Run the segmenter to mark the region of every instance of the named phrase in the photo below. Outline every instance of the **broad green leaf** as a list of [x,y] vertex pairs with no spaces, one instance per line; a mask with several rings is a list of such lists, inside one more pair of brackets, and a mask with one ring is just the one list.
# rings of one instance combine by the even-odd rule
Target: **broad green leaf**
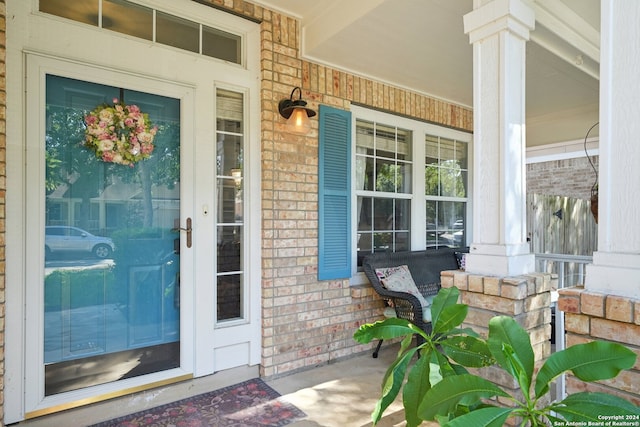
[[437,334],[447,333],[454,328],[460,325],[466,318],[468,310],[468,306],[463,304],[455,304],[443,308],[436,321],[433,322],[433,331]]
[[[443,372],[441,368],[441,362],[438,357],[439,353],[438,351],[432,351],[429,358],[429,363],[430,367],[428,380],[430,385],[430,387],[436,384],[441,381],[444,376]],[[421,358],[426,358],[423,354]]]
[[409,335],[413,336],[416,333],[421,333],[421,335],[426,336],[424,332],[406,319],[396,318],[388,318],[378,322],[361,325],[354,334],[354,340],[361,343],[368,343],[375,339],[382,339],[386,340]]
[[[490,351],[500,366],[508,372],[511,372],[511,364],[503,352],[504,344],[508,344],[513,350],[517,358],[522,365],[527,379],[527,383],[531,384],[534,366],[534,354],[528,333],[512,318],[507,316],[496,316],[489,321],[489,333],[487,343]],[[513,373],[516,379],[517,373]]]
[[380,420],[384,412],[388,407],[396,398],[403,384],[407,367],[414,354],[415,354],[416,349],[415,346],[412,350],[400,354],[394,362],[388,369],[384,377],[382,385],[382,396],[378,401],[372,415],[372,419],[374,426]]
[[457,335],[461,334],[478,338],[481,336],[471,328],[454,328],[448,332],[451,335]]
[[430,373],[430,363],[429,358],[422,355],[410,370],[407,381],[403,390],[403,403],[405,411],[405,418],[407,422],[407,427],[419,426],[422,422],[418,415],[418,407],[424,396],[430,388],[430,383],[429,379]]
[[552,409],[563,417],[568,421],[592,421],[599,422],[603,420],[602,416],[611,415],[636,415],[640,414],[640,407],[637,406],[626,400],[616,396],[603,393],[582,392],[571,395],[566,398],[557,404],[553,405]]
[[459,296],[459,291],[455,286],[450,288],[441,288],[431,304],[432,324],[434,325],[438,322],[441,312],[447,307],[457,303]]
[[444,378],[449,376],[458,375],[458,373],[453,367],[445,356],[438,351],[434,351],[430,356],[431,365],[431,371],[429,380],[432,387],[439,382]]
[[529,396],[531,383],[531,377],[528,377],[526,370],[522,362],[518,357],[514,349],[509,344],[505,343],[503,345],[503,353],[509,367],[508,371],[518,382],[520,388],[526,396],[527,401],[529,400]]
[[479,409],[456,418],[443,425],[443,427],[501,427],[504,425],[505,421],[513,410],[513,408],[489,407]]
[[445,377],[428,391],[419,407],[418,413],[421,418],[425,420],[433,420],[436,415],[446,415],[453,412],[459,402],[464,401],[468,405],[482,398],[490,398],[496,396],[510,397],[507,393],[491,382],[475,375],[465,374]]
[[588,382],[613,378],[622,370],[629,369],[635,364],[636,354],[621,344],[602,341],[594,341],[588,343],[574,345],[564,350],[552,354],[543,365],[538,373],[535,388],[536,398],[543,395],[549,390],[549,383],[565,371],[572,371],[575,376],[584,381]]
[[453,371],[456,375],[469,374],[469,372],[464,366],[456,364],[450,364],[450,367],[451,365]]
[[483,367],[492,365],[495,361],[485,341],[471,336],[455,336],[441,341],[440,344],[445,354],[454,361],[464,366],[471,367]]
[[[412,343],[412,337],[408,334],[401,342],[400,348],[396,357],[396,358],[388,368],[383,378],[382,385],[383,385],[382,390],[383,395],[386,392],[384,387],[388,382],[388,378],[393,375],[398,368],[398,365],[405,363],[406,358],[409,357],[409,360],[418,349],[414,347],[411,347]],[[404,373],[403,376],[404,379]]]

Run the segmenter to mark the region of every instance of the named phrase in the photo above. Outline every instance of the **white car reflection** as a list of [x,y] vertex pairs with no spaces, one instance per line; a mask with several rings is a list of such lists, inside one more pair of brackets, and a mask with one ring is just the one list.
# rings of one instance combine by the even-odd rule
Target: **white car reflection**
[[109,238],[100,236],[96,236],[80,228],[68,226],[47,226],[45,229],[45,255],[48,257],[53,254],[70,253],[81,253],[92,254],[96,257],[101,259],[110,258],[115,248],[113,241]]

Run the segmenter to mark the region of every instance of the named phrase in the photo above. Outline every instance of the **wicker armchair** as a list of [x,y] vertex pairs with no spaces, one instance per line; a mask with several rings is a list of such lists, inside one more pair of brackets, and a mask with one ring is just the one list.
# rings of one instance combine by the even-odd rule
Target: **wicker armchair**
[[[397,317],[408,320],[429,334],[432,327],[431,322],[423,321],[423,309],[417,297],[407,293],[392,291],[384,287],[376,273],[376,269],[396,266],[407,265],[413,279],[421,294],[426,297],[436,295],[440,288],[440,275],[442,271],[459,269],[459,249],[443,248],[420,251],[388,253],[379,252],[366,256],[363,261],[363,269],[368,279],[378,294],[384,299],[388,301],[395,310]],[[382,341],[380,339],[372,357],[377,358]],[[424,340],[418,335],[418,345]]]

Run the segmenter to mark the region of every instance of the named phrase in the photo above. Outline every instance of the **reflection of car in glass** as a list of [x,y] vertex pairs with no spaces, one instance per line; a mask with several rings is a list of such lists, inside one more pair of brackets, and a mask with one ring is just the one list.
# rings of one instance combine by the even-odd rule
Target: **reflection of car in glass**
[[67,226],[47,226],[45,229],[45,252],[46,256],[56,253],[84,252],[93,254],[96,258],[109,258],[115,249],[113,241],[109,238],[94,235],[86,231],[79,228]]

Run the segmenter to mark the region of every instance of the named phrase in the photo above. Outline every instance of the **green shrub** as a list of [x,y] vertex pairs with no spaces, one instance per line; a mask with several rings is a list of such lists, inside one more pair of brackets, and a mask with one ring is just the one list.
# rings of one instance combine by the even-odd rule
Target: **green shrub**
[[[402,389],[407,427],[418,426],[425,420],[436,420],[442,425],[450,427],[499,427],[510,417],[521,419],[523,426],[569,425],[569,422],[600,422],[605,415],[634,416],[640,415],[640,408],[624,399],[604,393],[576,393],[558,402],[547,403],[551,382],[564,373],[571,372],[578,378],[588,382],[615,378],[622,370],[631,368],[635,364],[636,356],[634,352],[617,343],[598,341],[573,346],[553,354],[545,361],[534,380],[534,354],[528,333],[511,317],[497,316],[490,320],[488,340],[479,339],[473,331],[456,329],[466,318],[467,306],[455,303],[459,294],[456,288],[441,289],[432,306],[433,332],[428,335],[404,319],[390,319],[361,326],[353,337],[357,342],[366,343],[374,339],[403,338],[399,353],[383,378],[382,396],[372,414],[374,425],[380,420],[383,413]],[[517,381],[523,396],[520,400],[484,378],[469,373],[464,367],[484,367],[495,363]],[[412,336],[417,333],[425,338],[425,343],[410,350]],[[493,405],[489,399],[499,396],[513,403],[508,407]],[[419,350],[421,356],[410,369],[408,379],[402,386],[411,357]]]

